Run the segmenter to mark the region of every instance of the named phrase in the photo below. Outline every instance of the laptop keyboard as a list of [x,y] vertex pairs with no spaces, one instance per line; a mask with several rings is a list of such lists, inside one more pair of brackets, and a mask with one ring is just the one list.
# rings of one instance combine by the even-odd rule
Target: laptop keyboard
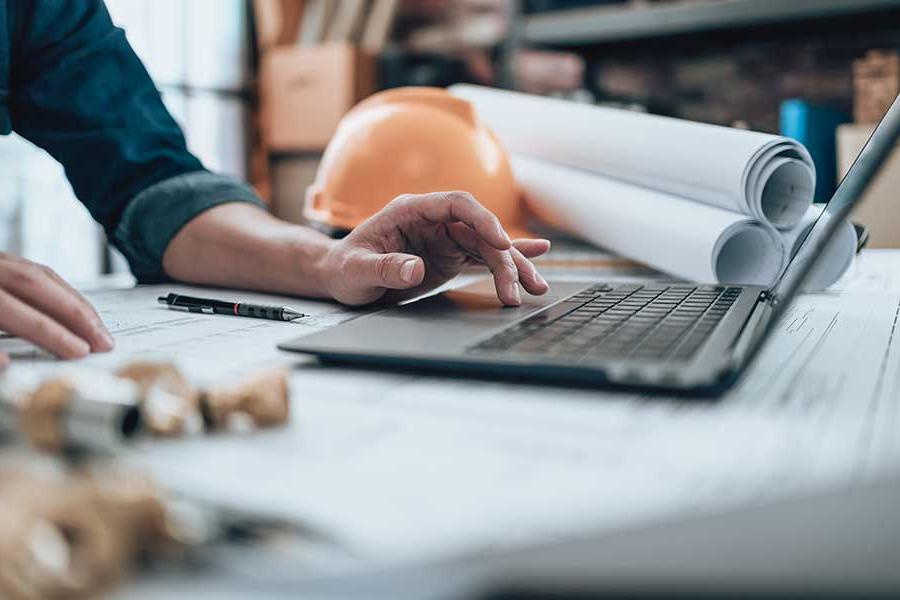
[[481,353],[528,354],[583,361],[633,358],[663,360],[687,360],[700,348],[740,295],[740,287],[651,284],[646,285],[626,284],[622,285],[598,285],[583,291],[526,319],[471,347],[469,351]]

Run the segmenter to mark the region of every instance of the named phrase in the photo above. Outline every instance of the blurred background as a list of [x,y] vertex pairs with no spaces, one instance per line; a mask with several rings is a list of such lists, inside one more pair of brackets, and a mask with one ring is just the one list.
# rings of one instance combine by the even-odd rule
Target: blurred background
[[[816,159],[819,181],[817,200],[826,200],[900,87],[900,0],[106,0],[111,14],[145,63],[167,106],[184,130],[189,148],[212,170],[251,180],[277,216],[299,222],[305,189],[314,176],[320,156],[342,115],[359,100],[378,90],[407,85],[445,85],[470,82],[720,124],[788,135],[806,144]],[[5,185],[0,186],[0,248],[50,265],[72,281],[88,280],[102,273],[126,270],[123,260],[107,247],[100,231],[74,197],[59,164],[27,142],[12,135],[0,140]],[[873,247],[900,247],[900,156],[894,157],[855,218],[869,226]]]

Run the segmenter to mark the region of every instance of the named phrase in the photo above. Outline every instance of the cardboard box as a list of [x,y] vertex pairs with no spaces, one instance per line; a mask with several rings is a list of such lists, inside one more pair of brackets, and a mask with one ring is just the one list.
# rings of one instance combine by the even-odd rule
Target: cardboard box
[[374,56],[348,44],[331,44],[311,47],[278,47],[267,51],[262,61],[260,80],[260,93],[263,135],[269,150],[275,152],[314,151],[323,150],[333,135],[342,116],[358,102],[375,91],[375,60]]
[[895,51],[884,51],[870,50],[865,57],[854,62],[853,68],[854,76],[854,120],[858,123],[877,123],[890,107],[900,90],[900,55]]
[[[878,248],[900,248],[900,145],[891,155],[879,174],[866,193],[860,205],[857,206],[852,215],[852,220],[866,225],[870,232],[869,247]],[[874,130],[874,125],[845,124],[838,127],[837,134],[838,169],[840,178],[844,176]]]

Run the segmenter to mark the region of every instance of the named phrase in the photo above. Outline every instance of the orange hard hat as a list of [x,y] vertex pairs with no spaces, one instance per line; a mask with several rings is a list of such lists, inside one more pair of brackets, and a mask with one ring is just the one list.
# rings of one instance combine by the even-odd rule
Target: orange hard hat
[[304,214],[308,219],[339,229],[351,229],[381,209],[398,195],[456,190],[468,192],[497,216],[512,237],[527,236],[523,203],[515,183],[508,155],[495,136],[480,120],[469,102],[438,88],[410,87],[380,92],[363,101],[345,115],[324,154],[314,182],[307,190]]

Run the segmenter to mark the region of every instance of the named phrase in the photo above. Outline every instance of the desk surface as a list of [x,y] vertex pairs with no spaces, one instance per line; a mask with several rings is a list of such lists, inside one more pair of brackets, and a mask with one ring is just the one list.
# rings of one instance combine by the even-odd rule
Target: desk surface
[[[859,258],[850,275],[833,290],[799,298],[752,369],[734,389],[718,402],[417,375],[328,368],[273,348],[276,342],[353,317],[354,313],[326,303],[290,301],[315,317],[293,324],[169,313],[155,304],[158,287],[89,293],[116,334],[117,351],[88,361],[113,365],[147,353],[175,358],[198,380],[216,379],[277,361],[292,365],[292,422],[284,430],[167,442],[145,442],[128,452],[126,459],[187,494],[300,521],[326,533],[363,565],[407,563],[564,538],[591,531],[609,531],[858,482],[876,481],[897,471],[900,461],[900,352],[894,336],[900,305],[900,252],[870,251]],[[610,272],[597,265],[579,270],[579,276],[603,277]],[[241,292],[238,298],[266,298]]]

